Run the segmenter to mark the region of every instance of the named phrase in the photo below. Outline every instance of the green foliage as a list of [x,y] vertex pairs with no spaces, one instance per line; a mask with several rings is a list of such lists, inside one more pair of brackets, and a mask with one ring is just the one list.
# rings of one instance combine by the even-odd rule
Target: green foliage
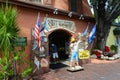
[[0,80],[7,78],[8,78],[8,77],[13,75],[13,70],[11,64],[12,64],[12,60],[11,59],[7,60],[7,58],[3,57],[5,58],[0,58]]
[[25,53],[24,55],[23,53],[24,59],[23,57],[19,63],[20,63],[20,67],[22,63],[22,65],[25,64],[26,65],[27,64],[26,68],[24,68],[23,72],[20,73],[21,77],[25,77],[30,74],[33,70],[33,66],[32,62],[28,61],[30,60],[25,60],[24,58],[27,57]]
[[[6,3],[6,7],[5,5],[2,5],[0,8],[0,55],[1,53],[2,57],[0,57],[0,80],[4,80],[2,79],[6,80],[10,78],[8,77],[14,76],[14,70],[17,70],[13,68],[15,67],[14,66],[13,63],[17,61],[19,63],[23,63],[23,62],[28,65],[28,62],[30,65],[30,62],[28,61],[23,61],[21,55],[24,51],[25,50],[25,46],[21,46],[21,50],[17,50],[14,41],[15,43],[16,39],[19,39],[17,38],[21,36],[18,35],[19,29],[17,26],[16,21],[16,13],[17,15],[16,11],[17,12],[15,8],[13,8]],[[32,66],[28,66],[28,67],[24,69],[24,71],[20,74],[23,76],[25,76],[29,74],[32,70]],[[21,66],[20,64],[17,65]]]
[[32,72],[33,68],[34,67],[27,67],[21,74],[22,77],[25,77]]
[[110,46],[111,51],[117,52],[117,46],[113,45]]
[[2,51],[6,52],[7,55],[8,53],[11,49],[13,45],[14,44],[12,44],[14,40],[18,35],[19,29],[20,28],[16,27],[16,9],[14,9],[11,7],[9,7],[6,5],[5,9],[2,5],[2,8],[0,10],[0,40],[1,44],[0,42],[0,48],[2,48]]
[[16,25],[16,9],[13,8],[6,3],[6,7],[5,5],[2,5],[0,8],[0,51],[3,56],[0,58],[0,80],[4,80],[3,79],[7,80],[9,77],[9,76],[13,76],[14,71],[13,68],[13,64],[14,56],[12,53],[11,55],[12,51],[15,51],[15,49],[13,45],[14,45],[13,43],[14,41],[18,36],[19,29]]

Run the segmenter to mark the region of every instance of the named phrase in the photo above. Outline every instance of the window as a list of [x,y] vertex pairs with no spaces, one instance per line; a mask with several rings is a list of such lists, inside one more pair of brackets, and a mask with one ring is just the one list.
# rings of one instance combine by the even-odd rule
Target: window
[[79,0],[70,0],[70,11],[77,12],[77,1]]
[[70,0],[70,4],[69,2],[70,6],[69,4],[69,10],[73,12],[76,12],[82,14],[83,12],[83,7],[82,0]]

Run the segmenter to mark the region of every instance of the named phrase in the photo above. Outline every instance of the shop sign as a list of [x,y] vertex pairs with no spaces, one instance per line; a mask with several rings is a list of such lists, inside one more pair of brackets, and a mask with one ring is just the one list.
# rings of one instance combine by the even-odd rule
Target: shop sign
[[27,44],[27,37],[18,37],[14,42],[15,46],[26,46]]
[[70,31],[75,32],[76,28],[75,27],[75,23],[73,21],[63,20],[50,18],[47,18],[46,24],[48,28],[47,28],[49,31],[55,29],[61,28],[66,29]]
[[90,54],[88,50],[81,50],[83,51],[79,51],[79,59],[89,59],[90,58]]

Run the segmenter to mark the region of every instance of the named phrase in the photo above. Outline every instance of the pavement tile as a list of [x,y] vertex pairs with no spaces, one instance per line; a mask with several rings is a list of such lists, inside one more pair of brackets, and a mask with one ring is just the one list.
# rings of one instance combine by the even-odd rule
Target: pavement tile
[[65,69],[67,68],[63,68],[56,70],[52,70],[49,72],[44,74],[37,78],[39,79],[36,80],[120,80],[120,59],[115,60],[111,61],[105,60],[91,59],[91,63],[85,64],[82,66],[86,69],[85,70],[76,72],[70,72]]

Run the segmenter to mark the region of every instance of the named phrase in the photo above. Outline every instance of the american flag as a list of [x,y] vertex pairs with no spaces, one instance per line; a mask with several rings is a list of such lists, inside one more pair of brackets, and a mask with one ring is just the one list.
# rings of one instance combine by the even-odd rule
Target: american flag
[[38,43],[38,45],[39,49],[41,44],[40,37],[40,17],[38,13],[38,15],[37,22],[36,22],[34,30],[34,38],[36,39]]

